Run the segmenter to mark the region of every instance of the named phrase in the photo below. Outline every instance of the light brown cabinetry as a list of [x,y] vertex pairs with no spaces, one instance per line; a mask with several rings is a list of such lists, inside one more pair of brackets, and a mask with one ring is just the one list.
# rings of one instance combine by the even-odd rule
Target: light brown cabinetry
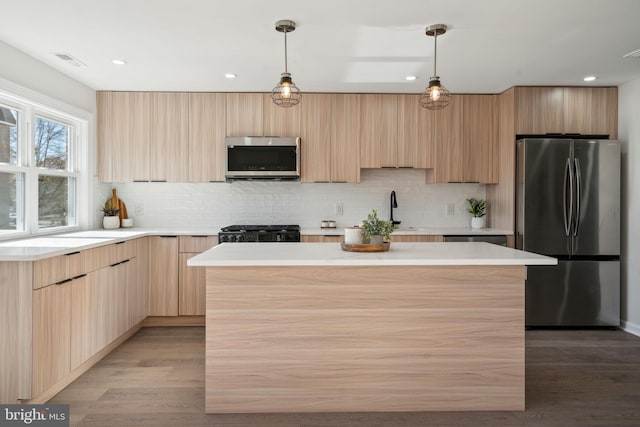
[[443,242],[443,235],[392,235],[392,242]]
[[433,151],[435,135],[435,112],[424,108],[419,107],[419,101],[420,95],[398,95],[398,123],[397,146],[397,167],[403,167],[426,168],[433,168]]
[[301,242],[340,242],[344,241],[344,235],[301,235]]
[[398,139],[398,95],[373,94],[360,95],[361,109],[359,142],[360,140],[360,168],[398,167],[398,147],[400,143]]
[[71,334],[71,281],[60,285],[52,285],[33,291],[33,307],[32,378],[31,391],[34,396],[38,395],[70,373],[71,348],[70,344]]
[[462,130],[463,118],[463,110],[464,96],[457,95],[453,98],[447,108],[435,111],[434,117],[435,121],[434,154],[435,152],[434,169],[434,183],[464,182],[462,157],[463,153],[463,134]]
[[516,116],[515,127],[516,134],[524,135],[567,134],[608,135],[611,140],[617,138],[617,88],[613,87],[517,87],[515,94],[515,112]]
[[226,93],[226,136],[259,136],[263,135],[263,93]]
[[189,159],[188,178],[189,182],[209,182],[225,180],[225,124],[226,120],[225,101],[226,95],[221,93],[189,93],[189,145],[188,149]]
[[205,315],[205,299],[206,283],[205,279],[206,267],[191,267],[187,265],[188,259],[217,245],[217,236],[179,236],[179,295],[178,299],[179,315]]
[[332,123],[331,136],[331,182],[345,182],[356,183],[360,181],[360,150],[359,146],[360,114],[361,99],[360,95],[350,94],[333,94],[331,108]]
[[493,132],[495,95],[457,95],[445,109],[436,111],[434,116],[435,122],[435,157],[434,182],[439,183],[469,182],[490,183],[498,182],[497,163],[495,159],[497,143]]
[[[189,124],[189,95],[185,93],[163,92],[154,92],[152,100],[152,116],[150,127],[145,130],[150,133],[154,148],[149,150],[150,169],[149,181],[188,182],[189,140],[188,128]],[[137,141],[133,139],[130,143],[138,145]]]
[[301,113],[302,162],[301,177],[302,182],[330,182],[332,162],[331,149],[331,135],[332,131],[331,108],[332,94],[304,94],[304,100],[299,106]]
[[178,240],[177,236],[151,236],[149,242],[149,316],[178,316],[178,276],[179,272],[178,259]]
[[577,133],[591,135],[609,135],[610,139],[617,139],[617,87],[611,87],[592,88],[576,87],[564,88],[563,111],[563,133]]
[[298,137],[301,135],[301,115],[302,105],[307,100],[305,94],[303,102],[300,105],[292,107],[279,107],[272,102],[270,93],[263,94],[263,136]]

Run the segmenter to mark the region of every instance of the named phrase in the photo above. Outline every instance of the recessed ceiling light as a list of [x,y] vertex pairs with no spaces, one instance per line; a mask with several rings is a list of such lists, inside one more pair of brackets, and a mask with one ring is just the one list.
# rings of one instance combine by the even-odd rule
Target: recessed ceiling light
[[223,76],[225,76],[225,78],[229,79],[233,79],[237,77],[237,75],[232,73],[227,73]]
[[587,76],[582,79],[586,82],[588,82],[595,81],[597,78],[597,76]]
[[125,60],[119,59],[113,59],[112,62],[113,64],[118,65],[125,65],[127,62]]
[[405,77],[405,80],[409,81],[413,81],[417,79],[417,77],[412,75],[410,75]]

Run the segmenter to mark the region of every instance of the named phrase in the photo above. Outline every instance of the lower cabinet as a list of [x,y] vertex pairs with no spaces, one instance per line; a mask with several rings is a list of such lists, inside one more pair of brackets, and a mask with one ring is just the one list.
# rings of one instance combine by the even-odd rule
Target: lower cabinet
[[70,358],[71,322],[71,289],[73,280],[59,285],[55,284],[33,291],[33,303],[32,368],[32,396],[36,396],[42,393],[65,376],[71,372]]
[[120,257],[130,257],[105,266],[39,289],[32,290],[32,351],[31,392],[25,398],[35,398],[46,392],[77,368],[140,322],[146,317],[146,307],[147,293],[146,282],[139,280],[138,267],[134,241],[116,248],[128,247],[130,250],[120,252]]
[[149,316],[178,316],[178,282],[179,278],[178,253],[178,236],[151,236],[149,240]]
[[443,235],[392,235],[392,242],[443,242]]
[[342,242],[344,239],[344,235],[301,235],[301,242]]
[[217,245],[217,236],[210,236],[206,235],[194,236],[179,236],[179,266],[178,313],[182,316],[196,315],[200,316],[205,315],[206,267],[189,267],[187,264],[188,259]]

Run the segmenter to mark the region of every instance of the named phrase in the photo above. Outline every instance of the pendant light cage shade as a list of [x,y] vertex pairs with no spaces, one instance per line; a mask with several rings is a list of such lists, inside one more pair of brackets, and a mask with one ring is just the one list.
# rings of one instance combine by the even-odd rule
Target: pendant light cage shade
[[425,34],[428,36],[434,37],[434,66],[433,75],[430,79],[427,89],[423,93],[419,100],[420,105],[424,108],[432,110],[439,110],[445,108],[450,102],[452,97],[448,90],[443,86],[437,73],[437,37],[440,35],[445,34],[447,30],[447,26],[442,24],[437,24],[426,27]]
[[289,107],[297,105],[301,101],[302,95],[298,87],[293,82],[289,73],[282,73],[280,81],[274,88],[271,95],[272,100],[278,107]]
[[439,77],[432,77],[427,88],[418,101],[422,107],[432,110],[439,110],[445,108],[450,102],[452,98],[450,93],[440,82]]
[[281,76],[279,83],[273,88],[271,96],[272,100],[278,107],[291,107],[296,105],[301,101],[302,95],[299,89],[292,80],[291,74],[288,71],[287,62],[287,33],[295,31],[295,22],[288,20],[281,20],[276,23],[275,27],[276,31],[284,33],[285,69]]

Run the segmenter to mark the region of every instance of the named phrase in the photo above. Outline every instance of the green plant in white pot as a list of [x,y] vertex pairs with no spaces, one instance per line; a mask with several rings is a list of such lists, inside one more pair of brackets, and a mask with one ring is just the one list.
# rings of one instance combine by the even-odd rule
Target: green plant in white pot
[[472,215],[471,222],[471,227],[475,229],[485,228],[486,224],[486,201],[481,199],[470,198],[466,200],[469,205],[468,212]]
[[369,212],[367,219],[362,222],[362,227],[365,239],[369,241],[372,244],[381,244],[385,241],[391,240],[391,233],[399,228],[390,221],[379,219],[377,216],[377,211],[373,208],[370,214]]
[[106,202],[104,206],[100,210],[104,213],[103,224],[103,229],[116,229],[120,227],[119,209],[116,209],[110,202]]

